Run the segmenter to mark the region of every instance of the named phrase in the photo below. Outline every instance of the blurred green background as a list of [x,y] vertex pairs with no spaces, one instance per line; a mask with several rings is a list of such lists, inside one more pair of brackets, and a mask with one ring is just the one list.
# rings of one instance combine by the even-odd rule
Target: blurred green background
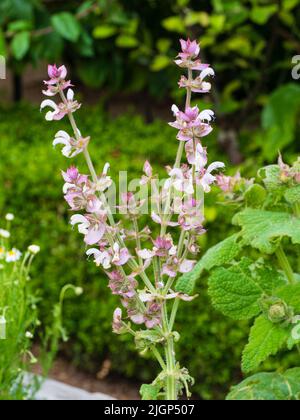
[[[296,141],[299,132],[300,82],[292,78],[292,57],[300,53],[300,0],[269,1],[257,0],[196,1],[182,0],[114,0],[80,1],[2,0],[0,4],[0,55],[7,57],[8,79],[0,81],[2,103],[0,117],[0,213],[15,212],[19,248],[35,241],[43,248],[36,265],[34,276],[42,298],[42,315],[46,319],[62,285],[71,282],[84,287],[85,293],[79,300],[71,300],[66,307],[66,324],[72,340],[62,350],[76,364],[95,373],[106,358],[112,361],[112,370],[128,377],[145,381],[151,380],[155,366],[138,358],[130,338],[125,339],[120,353],[120,337],[111,334],[111,317],[118,300],[109,293],[106,279],[94,265],[86,262],[82,238],[68,226],[69,213],[62,197],[62,183],[60,172],[68,164],[58,151],[53,151],[51,142],[58,129],[67,128],[66,122],[48,124],[38,110],[37,102],[42,100],[41,90],[47,62],[66,63],[71,69],[71,75],[81,100],[88,104],[77,113],[82,132],[92,137],[91,149],[100,171],[107,160],[111,162],[113,177],[120,170],[128,170],[130,178],[138,176],[147,157],[159,171],[174,160],[177,144],[174,131],[165,123],[171,116],[170,105],[183,103],[182,93],[176,88],[181,72],[172,62],[178,51],[178,38],[189,36],[200,40],[204,61],[209,62],[216,71],[212,94],[195,100],[202,107],[212,107],[217,115],[214,132],[207,140],[211,160],[224,160],[231,175],[239,168],[244,176],[254,176],[261,165],[276,161],[279,149],[290,163],[299,154],[300,144]],[[178,347],[178,356],[196,378],[195,393],[202,398],[222,398],[230,386],[242,378],[239,368],[241,350],[246,340],[247,324],[230,321],[212,309],[206,293],[206,279],[202,279],[198,286],[199,297],[179,312],[178,329],[182,338]],[[207,199],[206,210],[208,234],[203,237],[203,251],[228,235],[232,228],[230,223],[234,208],[220,206],[215,190]]]

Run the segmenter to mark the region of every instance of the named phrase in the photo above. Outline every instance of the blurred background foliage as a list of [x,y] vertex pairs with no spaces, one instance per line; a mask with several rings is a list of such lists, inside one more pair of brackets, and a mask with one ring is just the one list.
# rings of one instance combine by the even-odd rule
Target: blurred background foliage
[[[155,116],[170,117],[169,105],[174,101],[179,104],[183,102],[182,94],[176,86],[181,72],[173,63],[178,50],[178,38],[190,36],[201,40],[203,59],[217,70],[212,92],[201,106],[212,107],[217,113],[216,129],[207,140],[211,160],[224,160],[231,175],[240,169],[244,176],[254,177],[258,168],[277,159],[278,150],[282,151],[286,160],[291,163],[299,154],[300,145],[296,140],[299,133],[300,83],[292,79],[292,57],[300,53],[300,0],[210,0],[125,0],[70,1],[50,0],[0,0],[0,54],[5,55],[13,78],[15,100],[21,99],[25,71],[34,72],[48,62],[66,62],[72,70],[72,77],[83,98],[86,92],[99,95],[99,106],[85,107],[78,112],[79,125],[84,133],[92,136],[91,149],[101,171],[105,161],[110,161],[114,177],[119,170],[128,170],[130,179],[139,176],[145,159],[149,158],[157,170],[173,161],[177,145],[174,131]],[[50,142],[58,128],[66,128],[63,123],[47,125],[35,106],[22,103],[0,108],[0,209],[2,213],[9,211],[16,213],[20,248],[37,241],[43,249],[34,273],[43,301],[43,317],[47,318],[62,285],[72,282],[84,287],[85,293],[77,302],[66,302],[66,325],[71,334],[71,343],[63,350],[75,363],[96,373],[105,359],[112,360],[112,369],[129,377],[146,381],[153,377],[154,364],[145,362],[135,356],[134,344],[125,338],[120,352],[120,338],[111,334],[111,315],[117,303],[107,288],[107,280],[92,263],[87,264],[81,237],[68,226],[69,211],[62,199],[60,170],[66,168],[67,163],[59,153],[52,150]],[[240,356],[248,330],[247,324],[230,321],[214,311],[206,294],[206,278],[198,284],[199,297],[179,312],[178,329],[182,335],[178,355],[196,378],[195,392],[202,398],[222,398],[230,386],[240,380]],[[207,198],[206,211],[208,234],[201,238],[203,251],[231,233],[231,218],[235,209],[219,205],[217,191]],[[122,109],[124,95],[134,112],[112,119],[106,112],[109,102]],[[281,364],[287,363],[283,357]]]

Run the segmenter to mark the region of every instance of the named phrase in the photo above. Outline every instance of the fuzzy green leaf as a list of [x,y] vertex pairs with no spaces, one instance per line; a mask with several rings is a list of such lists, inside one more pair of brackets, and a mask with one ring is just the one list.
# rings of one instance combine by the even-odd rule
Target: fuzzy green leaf
[[300,203],[300,185],[295,186],[287,190],[284,196],[287,202],[294,205],[294,204],[299,203]]
[[273,323],[262,315],[257,318],[250,332],[249,341],[243,352],[242,363],[242,369],[246,374],[258,368],[260,364],[270,356],[275,354],[284,347],[289,337],[290,332],[290,328],[285,328],[278,324]]
[[263,203],[266,198],[267,194],[267,193],[264,187],[258,184],[254,184],[245,192],[244,197],[247,205],[253,207],[260,207]]
[[196,281],[198,280],[204,270],[209,270],[214,267],[223,265],[232,261],[239,253],[241,248],[237,241],[238,235],[235,234],[208,250],[206,254],[202,258],[196,265],[193,270],[189,273],[185,274],[179,278],[176,284],[175,289],[177,292],[181,292],[189,295],[193,293],[195,286]]
[[159,385],[155,385],[143,384],[140,389],[140,394],[142,398],[142,400],[157,400],[158,398],[158,394],[160,390],[160,386]]
[[235,216],[232,223],[242,227],[242,235],[244,243],[258,249],[263,253],[271,254],[275,252],[278,245],[275,239],[279,239],[283,237],[290,237],[293,244],[300,244],[300,220],[292,215],[287,213],[279,212],[264,211],[256,209],[252,209],[248,208]]
[[253,261],[247,258],[243,258],[239,263],[229,268],[220,267],[213,271],[209,279],[209,293],[212,299],[213,305],[225,315],[229,316],[234,319],[249,319],[259,314],[261,310],[259,305],[259,301],[263,294],[271,295],[276,288],[284,284],[284,280],[281,274],[272,268],[266,266],[260,261],[253,263]]
[[276,373],[259,373],[248,378],[232,388],[226,399],[230,400],[296,400],[299,398],[300,388],[300,367],[287,370],[284,374]]

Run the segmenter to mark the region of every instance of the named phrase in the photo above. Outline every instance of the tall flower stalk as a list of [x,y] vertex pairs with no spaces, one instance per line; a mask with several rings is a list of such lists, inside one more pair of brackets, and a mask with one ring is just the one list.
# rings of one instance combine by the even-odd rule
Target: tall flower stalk
[[176,121],[169,124],[177,130],[178,149],[174,165],[167,168],[167,178],[161,187],[150,163],[146,161],[143,169],[144,173],[139,182],[140,188],[151,187],[151,229],[147,226],[141,226],[141,217],[144,213],[145,200],[131,192],[122,194],[120,202],[115,208],[110,205],[106,194],[112,184],[107,163],[99,176],[88,151],[89,137],[83,137],[73,115],[81,106],[75,99],[71,82],[67,80],[67,70],[64,66],[58,67],[49,65],[48,72],[50,80],[45,82],[47,89],[43,91],[46,96],[59,96],[60,104],[48,99],[41,104],[41,109],[50,106],[51,110],[46,115],[46,120],[53,121],[68,116],[73,131],[72,135],[62,130],[56,134],[53,145],[63,145],[62,154],[69,158],[73,158],[80,153],[84,155],[89,171],[88,175],[81,173],[74,165],[62,174],[65,182],[63,189],[65,199],[75,213],[71,218],[71,224],[78,227],[79,232],[84,235],[84,242],[88,248],[86,253],[107,275],[112,293],[120,297],[123,308],[116,308],[113,317],[113,331],[118,334],[132,334],[139,352],[152,352],[162,370],[152,384],[142,386],[141,393],[143,398],[175,400],[185,391],[190,396],[189,385],[193,380],[186,369],[181,367],[176,358],[175,345],[179,338],[179,333],[173,330],[180,301],[190,301],[196,298],[175,289],[178,277],[183,278],[193,270],[199,250],[198,237],[204,234],[204,193],[209,192],[216,178],[213,174],[214,170],[225,167],[222,162],[214,162],[208,166],[207,151],[201,140],[212,131],[211,122],[214,117],[213,111],[191,106],[192,93],[208,93],[212,86],[204,79],[214,75],[214,70],[199,59],[200,47],[196,41],[181,40],[181,50],[175,62],[188,73],[180,78],[179,87],[187,90],[185,108],[182,112],[175,104],[172,109]]

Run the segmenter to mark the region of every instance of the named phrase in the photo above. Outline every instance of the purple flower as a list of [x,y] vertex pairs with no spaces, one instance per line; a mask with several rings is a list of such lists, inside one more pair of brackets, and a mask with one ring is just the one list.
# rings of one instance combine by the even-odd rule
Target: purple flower
[[179,130],[177,138],[181,141],[189,141],[195,138],[200,138],[206,136],[212,132],[212,127],[208,124],[203,121],[212,121],[214,113],[209,110],[205,110],[200,113],[197,106],[193,108],[188,107],[184,112],[180,111],[176,105],[173,105],[172,110],[177,121],[169,123],[169,125]]
[[67,95],[67,104],[63,103],[63,102],[57,105],[54,101],[48,99],[43,101],[41,105],[41,109],[42,111],[45,107],[49,107],[52,108],[52,111],[48,111],[45,117],[46,121],[57,121],[63,119],[65,115],[70,114],[68,113],[73,113],[81,107],[81,103],[80,105],[77,101],[74,101],[74,94],[73,90],[69,89]]
[[72,226],[78,225],[78,231],[85,236],[84,240],[87,245],[93,245],[99,242],[103,237],[106,231],[107,226],[106,224],[107,216],[105,212],[100,212],[97,214],[84,216],[80,214],[73,215],[70,222]]
[[198,41],[192,41],[189,39],[186,41],[182,39],[180,41],[182,51],[178,56],[183,59],[192,58],[196,58],[200,53],[200,45],[196,42]]
[[178,221],[183,230],[188,231],[193,231],[200,235],[206,232],[203,227],[204,216],[202,211],[201,204],[194,199],[191,199],[182,205]]
[[210,67],[208,67],[201,71],[201,72],[199,76],[194,79],[190,81],[184,76],[182,76],[179,82],[179,87],[182,88],[189,88],[193,91],[191,92],[200,93],[208,93],[211,89],[211,83],[205,81],[204,79],[209,76],[214,76],[215,74],[214,70]]
[[136,291],[135,290],[138,285],[137,281],[134,278],[129,276],[125,278],[123,276],[119,271],[111,271],[113,272],[109,273],[108,274],[110,280],[109,283],[109,287],[114,295],[118,295],[124,298],[132,298],[136,295]]

